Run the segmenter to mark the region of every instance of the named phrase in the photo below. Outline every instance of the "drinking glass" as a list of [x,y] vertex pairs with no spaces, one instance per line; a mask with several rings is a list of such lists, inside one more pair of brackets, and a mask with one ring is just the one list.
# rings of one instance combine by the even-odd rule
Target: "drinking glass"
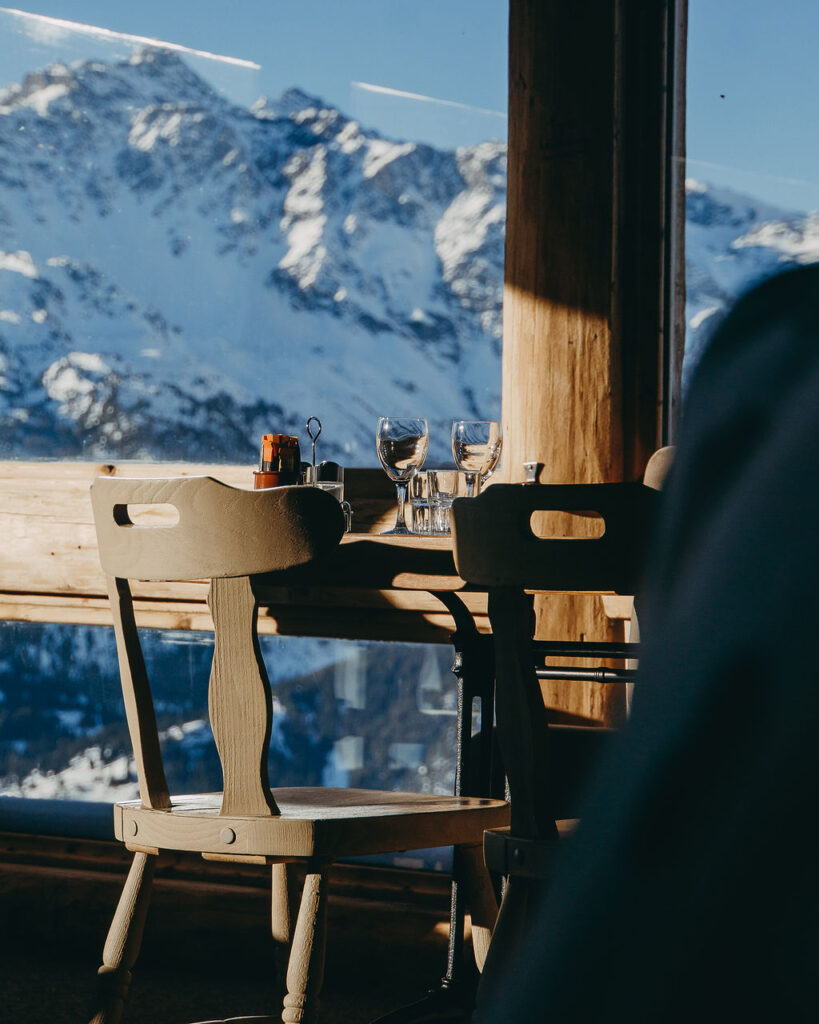
[[467,489],[467,473],[456,470],[430,470],[426,473],[428,480],[430,523],[430,533],[437,535],[449,535],[451,531],[451,514],[452,504],[455,498],[468,496]]
[[307,465],[304,475],[304,483],[323,489],[329,492],[340,502],[344,500],[344,468],[333,462],[323,462],[317,466]]
[[427,473],[422,470],[416,470],[408,483],[408,494],[411,513],[411,522],[410,531],[414,534],[430,534],[430,511]]
[[422,466],[427,453],[429,438],[427,419],[419,418],[409,419],[393,417],[381,417],[378,421],[376,436],[377,452],[382,465],[387,474],[396,484],[398,506],[395,527],[388,534],[406,535],[410,532],[406,527],[404,512],[407,490],[407,483],[415,471]]
[[496,421],[479,421],[459,420],[452,423],[452,453],[458,468],[467,473],[467,497],[475,496],[479,491],[481,485],[493,473],[499,461],[502,449],[501,425]]

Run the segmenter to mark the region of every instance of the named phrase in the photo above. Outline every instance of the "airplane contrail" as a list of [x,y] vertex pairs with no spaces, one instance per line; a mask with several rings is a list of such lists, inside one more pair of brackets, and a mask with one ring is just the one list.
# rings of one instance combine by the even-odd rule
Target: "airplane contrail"
[[11,14],[26,20],[53,27],[111,40],[119,40],[137,44],[149,45],[250,69],[259,70],[261,65],[249,60],[216,54],[178,44],[147,37],[118,32],[100,27],[4,7],[0,7],[0,12]]
[[507,115],[505,113],[489,109],[476,107],[471,105],[455,101],[437,98],[415,93],[358,81],[352,81],[351,85],[356,88],[371,92],[424,102],[436,104],[506,119]]
[[685,157],[686,158],[677,158],[680,162],[710,169],[729,171],[755,176],[781,184],[800,186],[816,186],[819,181],[784,176],[773,173],[744,168]]

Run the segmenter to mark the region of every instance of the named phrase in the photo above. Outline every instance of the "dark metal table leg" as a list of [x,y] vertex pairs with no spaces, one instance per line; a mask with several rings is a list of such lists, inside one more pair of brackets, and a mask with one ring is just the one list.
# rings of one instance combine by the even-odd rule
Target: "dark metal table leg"
[[[494,704],[494,648],[491,637],[480,634],[476,628],[471,614],[458,596],[452,593],[435,594],[445,605],[455,620],[456,630],[451,639],[456,653],[452,669],[457,681],[457,732],[454,795],[459,796],[486,796],[491,795]],[[450,911],[450,927],[446,971],[439,985],[420,1000],[381,1017],[373,1024],[421,1024],[426,1021],[467,1022],[472,1012],[478,976],[474,963],[467,964],[464,955],[464,925],[467,884],[462,856],[456,846],[453,853]],[[481,724],[477,752],[472,744],[472,724],[473,702],[476,697],[481,701]]]

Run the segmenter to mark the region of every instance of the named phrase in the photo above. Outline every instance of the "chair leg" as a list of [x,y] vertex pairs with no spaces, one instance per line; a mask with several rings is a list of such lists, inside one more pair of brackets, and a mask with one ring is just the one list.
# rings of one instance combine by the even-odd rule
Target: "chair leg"
[[273,863],[271,871],[272,892],[271,909],[271,932],[275,945],[277,995],[282,999],[286,991],[286,974],[293,938],[293,931],[299,910],[296,887],[296,864],[293,862]]
[[548,885],[545,880],[511,875],[509,879],[493,936],[479,984],[471,1024],[496,1024],[499,1013],[504,1004],[504,996],[523,984],[532,968],[532,950],[527,945],[530,923],[543,915]]
[[326,942],[327,890],[327,864],[308,863],[298,916],[295,927],[287,972],[287,993],[284,998],[282,1021],[286,1024],[314,1024],[317,1018],[319,993],[322,987]]
[[471,916],[473,952],[478,970],[482,972],[498,913],[498,904],[490,876],[484,862],[482,843],[460,847],[462,862],[466,874],[468,901]]
[[139,952],[151,893],[156,857],[142,852],[136,852],[114,915],[103,950],[103,962],[98,972],[98,984],[89,1024],[119,1024],[132,977],[132,970]]

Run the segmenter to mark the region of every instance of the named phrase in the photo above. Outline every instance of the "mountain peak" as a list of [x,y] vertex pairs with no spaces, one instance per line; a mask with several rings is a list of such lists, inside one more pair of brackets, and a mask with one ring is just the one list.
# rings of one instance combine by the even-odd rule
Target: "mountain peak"
[[13,84],[0,91],[0,114],[6,114],[22,108],[31,108],[41,116],[46,116],[51,102],[64,95],[77,84],[71,69],[62,63],[55,63],[45,69],[36,71],[26,75],[21,84]]
[[136,50],[126,62],[131,66],[137,67],[142,66],[156,73],[180,72],[192,73],[186,63],[181,59],[177,53],[170,49],[153,46],[145,46]]
[[120,104],[142,106],[165,103],[171,98],[175,104],[224,104],[214,89],[176,54],[170,50],[147,46],[138,50],[127,59],[110,64],[94,59],[74,62],[69,66],[59,61],[26,75],[21,84],[13,84],[0,91],[0,114],[29,107],[42,117],[49,115],[51,105],[55,100],[71,95],[74,107],[87,111],[91,102],[104,104],[109,109]]
[[686,178],[685,183],[687,207],[687,217],[689,221],[707,226],[719,224],[733,228],[744,225],[770,221],[780,221],[802,218],[804,213],[789,211],[725,186],[714,186],[693,178]]
[[272,106],[278,116],[291,117],[312,110],[317,111],[332,108],[329,104],[320,97],[309,93],[297,87],[291,87],[283,92],[279,98]]

